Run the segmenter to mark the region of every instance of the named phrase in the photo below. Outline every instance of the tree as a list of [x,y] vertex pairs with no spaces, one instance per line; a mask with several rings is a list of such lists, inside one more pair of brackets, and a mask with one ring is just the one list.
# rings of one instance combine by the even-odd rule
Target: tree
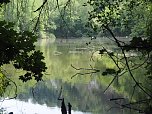
[[[34,42],[38,41],[37,40],[37,36],[33,33],[28,31],[16,31],[14,28],[14,23],[10,22],[2,21],[0,21],[0,66],[4,65],[5,64],[13,64],[13,66],[17,69],[21,69],[26,71],[26,73],[18,78],[25,82],[32,79],[33,76],[37,82],[38,81],[42,80],[43,72],[45,72],[46,68],[46,66],[44,62],[43,63],[44,56],[43,58],[42,52],[35,50],[35,47]],[[4,3],[6,4],[10,2],[8,1],[1,1],[0,7],[1,5],[1,8]],[[1,72],[2,73],[3,73],[2,69]]]
[[[117,69],[106,69],[106,71],[102,73],[104,74],[102,75],[107,75],[111,74],[115,76],[114,77],[108,87],[117,79],[118,79],[124,74],[128,72],[131,79],[134,83],[133,96],[134,94],[136,89],[138,89],[144,93],[145,95],[142,99],[138,99],[137,98],[135,103],[129,103],[130,106],[129,106],[125,104],[121,105],[124,108],[131,108],[135,110],[141,111],[147,114],[148,114],[152,111],[151,107],[152,107],[150,103],[152,100],[152,96],[151,85],[149,82],[149,85],[144,85],[141,81],[136,78],[135,77],[133,73],[134,71],[140,68],[146,68],[146,72],[144,76],[143,75],[144,80],[146,78],[148,84],[150,78],[150,83],[151,82],[152,66],[151,56],[152,48],[152,39],[152,35],[151,33],[152,29],[151,25],[152,21],[151,12],[152,14],[152,2],[149,0],[127,0],[129,1],[123,0],[115,0],[110,1],[106,0],[88,0],[88,4],[92,6],[93,10],[89,12],[89,16],[88,27],[92,28],[97,34],[101,31],[108,33],[112,36],[112,39],[116,45],[121,51],[123,57],[116,56],[116,54],[110,52],[105,48],[101,49],[100,52],[101,55],[105,53],[106,52],[116,65]],[[132,39],[131,37],[130,42],[123,42],[123,40],[117,38],[115,34],[116,34],[114,29],[112,28],[118,27],[121,29],[123,28],[124,30],[131,29],[130,34],[132,34]],[[132,53],[136,53],[136,56],[132,57],[131,56],[127,57],[127,52]],[[140,101],[140,105],[141,109],[139,108],[133,108],[132,104],[139,104]],[[142,101],[150,101],[150,102],[146,104]],[[141,13],[141,8],[144,13]],[[143,104],[147,106],[145,108]],[[135,60],[137,59],[138,61]]]
[[[139,80],[134,76],[133,72],[139,68],[145,68],[147,73],[142,77],[151,82],[152,76],[151,77],[152,71],[152,53],[151,55],[152,47],[152,19],[151,15],[152,11],[152,4],[151,0],[137,0],[139,1],[133,0],[88,0],[88,4],[93,8],[89,13],[88,24],[87,22],[88,27],[93,29],[93,34],[95,33],[97,34],[102,31],[111,35],[113,40],[116,45],[120,50],[122,56],[116,56],[119,55],[114,52],[109,52],[106,48],[102,47],[99,51],[101,55],[106,53],[113,61],[115,63],[116,69],[107,68],[106,70],[102,72],[102,75],[114,75],[113,79],[107,88],[108,89],[111,84],[116,80],[119,81],[119,78],[128,72],[130,78],[133,82],[134,85],[133,90],[133,96],[136,89],[137,89],[143,93],[142,100],[138,99],[134,99],[137,101],[126,104],[121,105],[122,108],[131,108],[135,110],[141,111],[147,114],[151,112],[152,108],[151,103],[152,99],[151,84],[145,84]],[[42,72],[44,72],[46,68],[44,63],[43,63],[42,59],[44,59],[41,52],[35,51],[33,43],[37,40],[36,39],[33,33],[26,31],[16,31],[9,28],[14,28],[11,24],[4,21],[1,22],[2,37],[1,42],[2,42],[1,53],[2,52],[0,65],[6,64],[12,61],[15,68],[20,69],[26,70],[28,72],[23,76],[19,77],[24,81],[30,80],[34,76],[37,81],[41,80],[42,76]],[[71,19],[69,15],[69,8],[66,13],[64,12],[62,13],[68,15],[61,15],[67,17],[62,17],[62,20],[65,21],[73,20],[74,25],[70,26],[70,29],[74,29],[76,23],[79,28],[79,22],[75,20],[78,20],[77,16],[73,16],[75,19]],[[117,38],[115,34],[123,32],[131,36],[130,42],[124,42]],[[38,25],[40,20],[40,15],[42,15],[42,10],[48,2],[48,0],[45,0],[40,7],[39,7],[34,11],[40,13],[36,22],[36,25]],[[63,7],[63,12],[71,2],[71,0],[68,0]],[[94,72],[92,73],[100,72],[100,70],[91,68],[92,69],[86,69]],[[139,108],[133,108],[133,104],[140,104]],[[136,55],[133,57],[127,55],[128,52]],[[59,5],[58,0],[56,0],[57,5],[55,6],[59,9]],[[8,36],[11,39],[5,40]],[[10,32],[10,35],[6,35],[6,33]],[[5,3],[3,0],[1,4]],[[116,98],[111,100],[117,100]],[[28,63],[30,64],[25,64],[25,62]],[[138,61],[135,60],[136,57]],[[140,12],[143,11],[143,13]]]

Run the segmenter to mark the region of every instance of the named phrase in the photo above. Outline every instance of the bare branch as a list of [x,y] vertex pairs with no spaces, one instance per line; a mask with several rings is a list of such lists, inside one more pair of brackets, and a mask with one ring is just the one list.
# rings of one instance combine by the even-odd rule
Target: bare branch
[[104,91],[104,93],[105,93],[114,81],[115,80],[117,76],[114,76],[114,77],[110,83],[109,84]]
[[128,60],[125,53],[123,48],[122,47],[120,43],[111,30],[108,26],[105,26],[103,25],[104,28],[107,29],[114,39],[118,47],[120,48],[125,60],[126,66],[130,75],[139,88],[146,94],[150,97],[152,98],[151,94],[148,93],[139,83],[138,81],[137,83],[137,81],[133,75],[129,65],[128,62]]
[[[91,65],[91,68],[78,68],[74,67],[71,63],[71,67],[72,67],[76,70],[83,71],[81,70],[88,71],[84,73],[79,73],[81,72],[74,74],[75,75],[71,76],[71,79],[76,76],[79,75],[89,75],[90,73],[90,75],[94,74],[98,72],[100,72],[100,70],[96,69],[94,69]],[[91,72],[88,72],[89,70]]]
[[33,12],[36,12],[40,10],[43,9],[44,6],[47,2],[47,0],[44,0],[43,4],[37,9]]
[[35,31],[40,20],[40,17],[42,12],[42,8],[41,8],[38,16],[37,21],[33,30],[34,31]]

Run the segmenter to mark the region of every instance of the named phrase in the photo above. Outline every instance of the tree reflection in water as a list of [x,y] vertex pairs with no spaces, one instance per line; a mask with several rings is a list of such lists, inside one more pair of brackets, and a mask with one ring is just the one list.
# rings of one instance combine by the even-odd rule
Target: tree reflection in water
[[[77,76],[72,79],[71,80],[71,76],[75,74],[77,72],[71,66],[71,64],[78,68],[82,67],[86,68],[91,65],[97,68],[104,69],[105,69],[106,65],[105,63],[98,61],[99,62],[90,61],[91,54],[93,54],[88,50],[84,50],[80,52],[82,53],[77,53],[76,47],[80,47],[84,49],[85,45],[84,46],[85,42],[81,42],[82,45],[68,44],[65,45],[61,44],[49,44],[49,46],[47,41],[42,41],[37,48],[38,48],[44,52],[45,60],[47,64],[48,69],[46,74],[43,79],[43,82],[40,82],[35,85],[33,90],[33,88],[34,82],[29,82],[29,84],[24,84],[18,88],[19,92],[18,98],[19,100],[28,102],[29,99],[31,99],[31,102],[35,104],[45,105],[48,107],[61,107],[61,104],[59,100],[58,102],[58,96],[61,86],[63,87],[63,91],[62,93],[64,97],[65,103],[67,105],[69,101],[72,105],[72,110],[84,112],[91,112],[91,114],[129,114],[133,112],[122,110],[120,109],[122,108],[109,100],[116,97],[120,98],[121,96],[116,94],[116,92],[111,88],[107,90],[105,94],[103,92],[111,79],[111,77],[106,77],[108,78],[101,77],[100,73],[95,74],[91,76],[86,75],[84,76]],[[58,55],[54,54],[54,52],[59,52],[63,54]],[[127,101],[119,100],[119,103],[125,102]],[[59,110],[61,114],[61,110],[59,109]],[[71,53],[71,52],[75,52],[76,53]],[[136,114],[135,112],[132,113]]]

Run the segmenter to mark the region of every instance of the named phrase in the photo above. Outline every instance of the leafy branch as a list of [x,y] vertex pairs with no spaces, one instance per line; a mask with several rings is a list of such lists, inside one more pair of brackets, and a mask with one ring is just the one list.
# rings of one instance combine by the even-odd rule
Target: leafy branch
[[138,87],[146,94],[150,97],[152,98],[151,94],[147,92],[135,78],[132,73],[132,72],[128,63],[128,60],[126,56],[125,51],[122,47],[120,43],[117,39],[114,34],[108,26],[102,26],[106,29],[107,29],[114,39],[118,47],[120,47],[120,48],[125,60],[126,66],[130,75]]

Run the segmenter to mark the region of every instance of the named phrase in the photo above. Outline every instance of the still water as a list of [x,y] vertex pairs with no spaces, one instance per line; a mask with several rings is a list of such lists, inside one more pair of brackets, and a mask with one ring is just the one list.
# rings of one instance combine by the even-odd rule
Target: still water
[[[59,114],[61,113],[60,108],[56,106],[57,107],[49,107],[46,105],[34,104],[29,98],[28,102],[21,101],[13,99],[13,100],[4,101],[1,106],[4,107],[4,110],[8,110],[4,112],[6,113],[13,112],[15,114]],[[90,113],[85,113],[78,111],[73,111],[73,109],[71,113],[74,114],[92,114]]]
[[[42,82],[35,83],[35,81],[31,81],[23,84],[17,77],[13,77],[18,87],[17,90],[17,95],[18,93],[17,99],[5,100],[1,102],[1,106],[5,112],[14,112],[14,114],[61,114],[61,108],[60,110],[61,103],[58,99],[59,96],[63,98],[64,97],[66,106],[69,101],[72,105],[72,114],[128,114],[131,112],[126,112],[122,110],[112,102],[108,99],[114,98],[112,97],[118,96],[114,90],[108,89],[106,93],[103,93],[109,82],[101,81],[102,80],[100,76],[98,76],[102,74],[93,74],[85,75],[85,72],[91,72],[83,69],[79,70],[76,68],[87,68],[91,69],[92,67],[96,66],[95,60],[91,59],[93,52],[99,48],[96,41],[96,44],[92,43],[88,46],[85,40],[62,40],[55,42],[51,42],[50,39],[42,39],[36,44],[38,49],[39,49],[44,53],[46,65],[47,65],[48,69],[43,78]],[[14,71],[14,75],[22,73],[20,71]],[[99,64],[103,68],[105,64]],[[14,92],[10,92],[12,96]],[[80,75],[76,75],[77,72]],[[72,75],[74,77],[71,79]],[[61,92],[61,96],[60,95]]]

